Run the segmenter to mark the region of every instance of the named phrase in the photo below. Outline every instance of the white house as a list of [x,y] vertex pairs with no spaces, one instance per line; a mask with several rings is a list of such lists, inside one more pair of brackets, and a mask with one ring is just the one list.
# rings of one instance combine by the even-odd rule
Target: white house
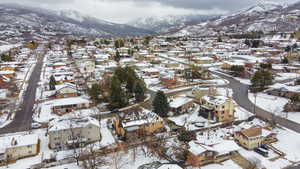
[[7,161],[16,160],[27,157],[33,156],[38,154],[39,139],[37,134],[27,134],[29,135],[22,134],[18,134],[20,135],[16,135],[6,136],[0,137],[0,163],[3,163]]
[[76,146],[76,147],[90,143],[98,141],[101,139],[100,128],[100,126],[99,121],[91,117],[87,117],[83,118],[61,118],[55,119],[49,122],[48,132],[49,136],[49,145],[51,149],[58,148],[62,149],[67,148],[72,148],[72,146]]

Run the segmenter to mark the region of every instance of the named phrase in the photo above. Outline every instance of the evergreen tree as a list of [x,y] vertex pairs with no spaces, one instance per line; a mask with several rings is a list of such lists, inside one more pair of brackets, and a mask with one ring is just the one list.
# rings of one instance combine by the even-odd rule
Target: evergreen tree
[[118,62],[120,61],[121,57],[119,51],[117,49],[116,54],[114,58],[115,61]]
[[138,80],[139,79],[134,70],[135,69],[129,68],[131,67],[127,67],[125,68],[126,72],[126,90],[127,88],[128,92],[133,93],[135,88],[136,83]]
[[93,84],[91,88],[89,90],[88,88],[88,93],[91,98],[91,99],[95,101],[95,103],[99,103],[100,102],[100,98],[99,97],[101,93],[101,86],[98,84]]
[[157,92],[152,104],[154,110],[153,111],[157,114],[162,117],[167,117],[168,113],[170,109],[170,108],[167,97],[166,96],[163,91],[159,91]]
[[143,101],[145,97],[145,90],[146,88],[144,82],[142,80],[138,80],[138,82],[136,82],[135,89],[134,88],[135,98],[137,102],[139,102]]
[[56,90],[55,85],[57,85],[57,83],[53,75],[50,77],[49,86],[50,90],[55,90],[55,88]]
[[119,48],[124,47],[124,41],[122,40],[116,40],[115,43],[115,48]]
[[119,68],[118,66],[114,72],[114,76],[116,76],[121,83],[122,83],[126,82],[127,78],[127,74],[126,69],[123,68],[119,66]]
[[113,76],[110,87],[110,108],[114,109],[115,108],[120,108],[125,106],[128,105],[128,98],[126,94],[122,88],[121,86],[121,82],[119,80],[116,76]]
[[266,86],[270,85],[272,84],[273,76],[272,78],[272,73],[268,71],[264,70],[258,70],[258,72],[257,70],[251,80],[252,85],[251,86],[253,90],[258,91],[264,90]]
[[260,68],[265,69],[272,69],[272,63],[268,62],[270,63],[260,63]]

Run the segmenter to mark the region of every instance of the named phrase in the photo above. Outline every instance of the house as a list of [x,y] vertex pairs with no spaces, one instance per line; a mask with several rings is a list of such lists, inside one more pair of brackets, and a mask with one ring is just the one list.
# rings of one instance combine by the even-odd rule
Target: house
[[265,91],[267,94],[272,95],[283,97],[289,98],[289,99],[295,96],[300,96],[300,87],[299,85],[295,86],[289,86],[285,84],[275,83],[277,84],[275,84],[271,86],[270,87],[270,88]]
[[275,73],[299,73],[299,68],[297,67],[292,66],[280,65],[272,65],[272,72]]
[[76,147],[84,145],[95,142],[101,140],[100,127],[99,121],[91,117],[87,117],[83,118],[58,118],[53,120],[49,122],[48,128],[49,140],[49,145],[51,149],[57,148],[58,149],[62,149]]
[[56,91],[55,92],[55,98],[62,98],[73,97],[77,97],[78,95],[78,93],[76,85],[71,83],[64,83],[66,84],[56,85],[55,87]]
[[200,100],[203,96],[207,95],[211,96],[215,96],[217,93],[217,88],[215,87],[204,88],[199,86],[195,87],[192,90],[191,97],[192,97],[196,100]]
[[58,115],[63,115],[74,111],[78,109],[82,109],[87,108],[90,106],[90,102],[89,100],[82,97],[72,97],[68,98],[64,98],[58,99],[53,100],[53,105],[52,103],[51,108],[52,112]]
[[262,128],[260,127],[256,127],[258,128],[252,128],[246,129],[236,132],[235,131],[234,137],[236,141],[237,142],[243,147],[247,149],[252,150],[259,147],[262,143],[264,139],[263,135],[262,134]]
[[66,63],[61,62],[57,62],[52,65],[53,69],[57,69],[62,68],[67,66]]
[[169,72],[161,72],[160,75],[160,80],[165,87],[170,88],[175,87],[177,83],[177,79],[175,73],[176,72],[171,71],[167,71]]
[[37,155],[39,150],[39,139],[37,134],[18,134],[16,135],[6,136],[0,137],[0,164],[4,164],[7,162],[16,160]]
[[159,116],[153,112],[145,109],[141,110],[127,113],[122,113],[118,115],[114,122],[114,126],[117,134],[121,137],[129,138],[131,135],[131,138],[138,137],[142,135],[145,135],[153,133],[158,131],[164,129],[164,126],[163,119]]
[[214,59],[210,57],[196,57],[192,59],[196,64],[210,64],[214,63]]
[[91,60],[87,60],[89,61],[85,61],[82,66],[85,72],[94,72],[95,68],[95,62]]
[[235,106],[232,98],[231,97],[219,96],[203,96],[200,100],[200,110],[199,115],[204,117],[210,120],[213,120],[219,122],[227,122],[232,121],[234,120]]
[[178,97],[170,99],[169,103],[172,114],[179,114],[188,113],[194,106],[194,100],[191,98],[180,96],[182,97]]
[[157,78],[160,74],[160,71],[162,71],[156,68],[144,68],[146,69],[140,70],[145,74],[143,75],[150,76],[157,76]]
[[232,140],[223,140],[223,141],[212,145],[208,145],[201,143],[197,141],[193,141],[189,142],[189,147],[188,151],[189,151],[187,156],[186,165],[189,165],[195,167],[199,167],[208,164],[215,163],[219,163],[227,160],[230,159],[233,154],[239,150],[240,150],[240,147]]

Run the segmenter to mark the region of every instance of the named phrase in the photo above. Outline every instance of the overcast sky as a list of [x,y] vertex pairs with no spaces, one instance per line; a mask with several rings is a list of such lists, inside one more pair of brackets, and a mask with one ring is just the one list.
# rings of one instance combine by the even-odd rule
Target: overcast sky
[[[0,0],[0,3],[17,3],[30,6],[41,7],[50,9],[55,10],[76,10],[84,14],[93,16],[97,18],[119,23],[125,23],[131,20],[136,19],[140,17],[159,16],[171,15],[192,14],[224,14],[237,11],[245,8],[251,5],[261,1],[262,0]],[[272,1],[292,3],[298,0],[272,0]]]

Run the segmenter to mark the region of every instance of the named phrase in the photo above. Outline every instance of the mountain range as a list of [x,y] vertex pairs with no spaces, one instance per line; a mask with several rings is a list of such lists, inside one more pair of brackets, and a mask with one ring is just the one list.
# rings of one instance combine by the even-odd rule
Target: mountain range
[[266,1],[262,2],[231,14],[221,16],[213,15],[172,15],[161,17],[151,17],[141,18],[131,21],[126,24],[119,24],[106,21],[82,14],[76,11],[67,10],[61,11],[54,11],[38,8],[28,7],[12,4],[0,4],[0,40],[11,38],[25,37],[29,38],[32,36],[43,38],[44,36],[55,35],[74,35],[97,36],[142,36],[152,34],[166,34],[172,36],[201,35],[213,35],[233,33],[241,33],[257,31],[269,32],[276,31],[294,31],[300,27],[300,2],[290,5]]
[[97,19],[93,17],[83,15],[78,12],[74,11],[54,11],[37,8],[28,7],[12,4],[0,4],[0,34],[5,35],[17,36],[24,35],[25,31],[27,34],[33,34],[33,33],[42,35],[55,34],[64,34],[81,35],[104,36],[123,36],[128,35],[132,36],[152,34],[156,32],[130,26],[125,24],[118,24]]
[[268,1],[264,1],[250,7],[231,14],[222,16],[219,18],[211,20],[197,24],[186,27],[174,33],[174,32],[169,33],[169,35],[177,36],[198,35],[208,35],[229,34],[231,33],[234,34],[244,33],[256,31],[261,31],[266,33],[273,32],[293,32],[300,28],[300,2],[288,5],[284,3],[279,3]]

